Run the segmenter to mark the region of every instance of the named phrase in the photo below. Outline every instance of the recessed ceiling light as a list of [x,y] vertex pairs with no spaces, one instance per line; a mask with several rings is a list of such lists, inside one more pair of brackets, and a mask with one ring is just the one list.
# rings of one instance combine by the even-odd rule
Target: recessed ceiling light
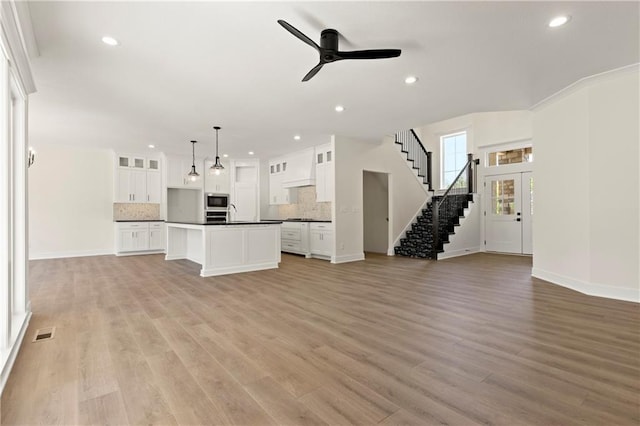
[[254,152],[253,151],[249,151],[248,154],[250,155],[254,155]]
[[295,135],[294,138],[294,140],[299,140],[301,139],[300,135]]
[[340,105],[338,105],[335,107],[335,111],[338,112],[343,112],[345,110],[344,106]]
[[228,154],[223,154],[224,159],[225,158],[228,158]]
[[413,84],[417,82],[418,80],[418,78],[414,76],[407,76],[405,79],[405,83],[408,84]]
[[561,26],[565,24],[569,21],[570,17],[568,16],[558,16],[554,18],[549,22],[548,26],[553,28]]
[[114,38],[109,36],[105,36],[103,37],[102,38],[102,42],[108,45],[112,46],[116,46],[120,43]]
[[149,148],[153,149],[154,147],[155,149],[155,145],[151,144],[149,144],[148,147]]

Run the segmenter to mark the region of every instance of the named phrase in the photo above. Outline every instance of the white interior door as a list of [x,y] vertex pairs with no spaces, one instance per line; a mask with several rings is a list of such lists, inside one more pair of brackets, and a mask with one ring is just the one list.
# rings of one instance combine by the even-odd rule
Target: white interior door
[[485,199],[487,204],[485,214],[485,230],[486,250],[507,253],[522,253],[522,202],[521,173],[486,176],[485,181]]

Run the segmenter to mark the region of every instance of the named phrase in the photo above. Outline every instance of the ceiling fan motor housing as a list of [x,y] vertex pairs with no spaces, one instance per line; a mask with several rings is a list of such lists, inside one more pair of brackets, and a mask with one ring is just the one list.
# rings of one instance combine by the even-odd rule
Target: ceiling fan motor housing
[[338,52],[338,48],[339,34],[337,30],[333,29],[326,29],[321,32],[320,45],[321,48],[328,52],[323,52],[323,57],[326,62],[331,62],[337,59],[336,58],[333,53]]

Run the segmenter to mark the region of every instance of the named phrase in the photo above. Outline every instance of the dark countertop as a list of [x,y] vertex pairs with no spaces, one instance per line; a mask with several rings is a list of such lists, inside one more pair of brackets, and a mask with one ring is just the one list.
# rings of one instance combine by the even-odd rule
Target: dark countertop
[[114,220],[114,222],[164,222],[166,221],[161,219],[153,220],[136,219],[133,219],[129,220]]
[[333,221],[331,220],[311,219],[282,219],[282,222],[300,222],[309,223],[313,222],[324,223],[330,223]]
[[239,221],[217,222],[189,221],[166,221],[166,223],[171,224],[171,223],[193,225],[215,226],[238,225],[255,225],[276,224],[280,224],[283,222],[280,220],[264,220],[260,221]]

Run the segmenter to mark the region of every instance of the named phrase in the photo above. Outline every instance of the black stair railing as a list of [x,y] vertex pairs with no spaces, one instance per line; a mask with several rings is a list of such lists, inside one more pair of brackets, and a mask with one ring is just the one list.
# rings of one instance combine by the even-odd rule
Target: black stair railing
[[419,138],[413,129],[397,132],[395,138],[395,142],[401,146],[401,151],[407,154],[407,159],[413,163],[413,168],[418,171],[418,176],[423,179],[423,183],[427,185],[428,191],[433,191],[432,186],[432,153],[427,151]]
[[443,239],[451,230],[449,228],[449,218],[459,216],[461,212],[458,211],[460,204],[457,199],[461,196],[470,197],[475,191],[475,179],[476,167],[479,163],[479,159],[473,159],[472,154],[468,154],[468,160],[461,170],[442,196],[434,197],[433,203],[432,222],[434,243],[432,249],[432,258],[437,260],[437,254]]

